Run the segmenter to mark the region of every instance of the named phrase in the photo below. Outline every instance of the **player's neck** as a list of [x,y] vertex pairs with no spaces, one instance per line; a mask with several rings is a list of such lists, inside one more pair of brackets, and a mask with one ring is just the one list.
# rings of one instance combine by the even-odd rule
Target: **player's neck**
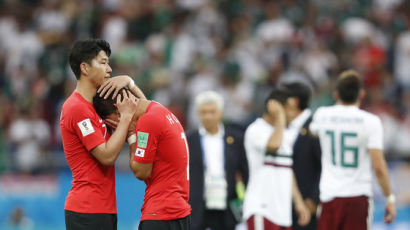
[[144,99],[140,99],[138,100],[137,109],[133,117],[133,119],[139,120],[138,119],[139,117],[145,113],[148,107],[151,102],[152,101]]
[[219,129],[218,130],[218,125],[211,127],[207,127],[206,130],[209,134],[213,135],[217,134]]
[[288,117],[287,121],[287,125],[291,123],[291,122],[300,116],[303,112],[303,110],[298,110],[300,109],[296,110],[295,110],[293,115]]
[[97,90],[90,82],[80,80],[78,80],[77,85],[75,91],[79,93],[85,99],[91,103],[92,103],[92,100],[96,93],[96,89]]
[[340,100],[339,99],[336,103],[336,104],[346,106],[351,106],[360,107],[360,102],[359,100],[353,103],[347,103]]

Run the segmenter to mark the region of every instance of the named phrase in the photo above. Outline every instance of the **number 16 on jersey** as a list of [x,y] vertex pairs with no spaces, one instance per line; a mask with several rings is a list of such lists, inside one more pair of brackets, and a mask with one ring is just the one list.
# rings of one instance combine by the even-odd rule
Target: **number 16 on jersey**
[[[358,158],[358,153],[359,149],[358,149],[357,145],[349,144],[347,143],[349,140],[353,142],[357,142],[357,133],[353,132],[336,132],[332,130],[328,130],[324,133],[330,138],[331,154],[332,160],[332,164],[336,166],[338,161],[335,153],[340,153],[340,166],[347,168],[357,168],[359,163]],[[337,145],[340,148],[336,148]]]

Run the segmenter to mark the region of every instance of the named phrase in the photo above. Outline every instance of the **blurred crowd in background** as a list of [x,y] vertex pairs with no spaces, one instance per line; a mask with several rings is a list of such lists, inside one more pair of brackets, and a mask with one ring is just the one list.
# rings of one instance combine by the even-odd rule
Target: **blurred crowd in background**
[[159,102],[171,109],[188,130],[196,127],[198,123],[193,100],[198,93],[205,90],[215,90],[221,93],[225,100],[224,119],[243,128],[263,112],[264,98],[270,89],[281,82],[302,81],[309,85],[314,93],[311,108],[333,103],[332,90],[338,73],[347,68],[354,68],[362,74],[367,96],[362,107],[381,116],[384,126],[386,157],[390,159],[410,160],[410,1],[401,0],[148,0],[0,0],[0,172],[36,173],[57,171],[66,169],[59,128],[59,115],[62,104],[75,88],[76,80],[68,65],[68,52],[73,41],[90,37],[106,39],[111,45],[112,51],[110,62],[113,71],[112,76],[126,74],[132,77],[148,98]]

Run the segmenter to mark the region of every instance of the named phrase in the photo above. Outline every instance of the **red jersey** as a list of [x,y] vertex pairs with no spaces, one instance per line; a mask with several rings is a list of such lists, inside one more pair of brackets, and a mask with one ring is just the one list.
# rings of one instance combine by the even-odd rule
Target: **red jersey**
[[136,150],[133,160],[142,163],[153,163],[151,176],[145,181],[146,187],[144,202],[141,210],[142,214],[141,221],[146,220],[168,220],[186,217],[191,212],[191,208],[188,203],[189,195],[189,151],[184,130],[178,120],[168,109],[156,102],[151,102],[146,111],[139,119],[136,127],[137,137]]
[[103,165],[92,155],[91,150],[109,139],[110,135],[105,124],[95,111],[92,104],[86,100],[78,92],[73,92],[63,105],[60,121],[60,126],[62,137],[65,156],[73,176],[72,186],[66,198],[65,207],[66,210],[82,213],[117,213],[116,205],[115,182],[115,170],[114,166],[107,166]]

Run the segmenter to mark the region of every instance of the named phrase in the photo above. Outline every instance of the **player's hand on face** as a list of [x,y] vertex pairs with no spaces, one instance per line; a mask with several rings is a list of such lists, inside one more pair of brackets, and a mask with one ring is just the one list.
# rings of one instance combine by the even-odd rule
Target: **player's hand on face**
[[108,119],[108,118],[104,120],[107,125],[112,129],[114,130],[116,129],[118,125],[118,121],[117,121],[110,119]]
[[129,93],[125,90],[122,93],[117,96],[117,102],[116,104],[118,111],[119,112],[121,116],[120,119],[124,117],[130,116],[132,117],[135,113],[137,109],[137,103],[135,100],[135,98],[130,97]]
[[267,110],[270,115],[276,120],[279,120],[285,122],[285,111],[283,106],[279,101],[272,99],[270,99],[267,104]]
[[309,209],[307,208],[305,204],[303,204],[295,207],[295,209],[298,215],[298,224],[301,226],[305,226],[310,222],[311,216]]
[[114,92],[112,98],[114,99],[118,94],[119,90],[129,85],[130,81],[134,81],[127,75],[122,75],[114,77],[113,77],[109,79],[102,84],[97,91],[97,93],[102,97],[103,95],[106,100],[111,93],[112,92]]
[[396,216],[396,207],[395,203],[387,203],[385,209],[384,222],[388,224],[392,223],[394,220]]

